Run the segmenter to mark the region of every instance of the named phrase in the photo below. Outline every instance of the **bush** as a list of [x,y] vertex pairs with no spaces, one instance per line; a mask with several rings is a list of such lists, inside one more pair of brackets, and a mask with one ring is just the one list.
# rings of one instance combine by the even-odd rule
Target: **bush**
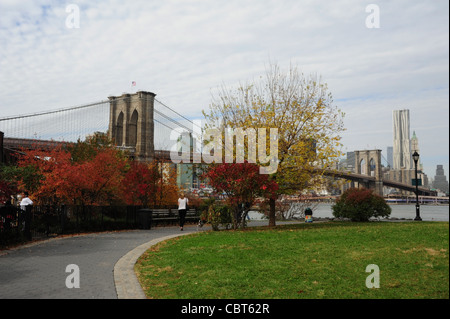
[[344,192],[332,207],[334,217],[341,218],[348,218],[354,221],[367,221],[372,217],[382,217],[386,218],[390,216],[391,212],[390,206],[385,202],[384,198],[378,195],[374,194],[372,190],[361,188],[363,189],[351,188]]
[[223,205],[215,204],[213,200],[208,207],[208,209],[203,211],[201,215],[201,219],[211,224],[213,230],[218,231],[220,224],[227,229],[229,228],[232,222],[232,216],[229,205]]

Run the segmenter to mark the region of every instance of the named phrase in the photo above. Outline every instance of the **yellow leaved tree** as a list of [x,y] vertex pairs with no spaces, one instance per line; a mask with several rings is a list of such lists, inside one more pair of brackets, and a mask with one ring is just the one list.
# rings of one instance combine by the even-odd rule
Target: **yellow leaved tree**
[[[271,154],[270,145],[274,143],[269,134],[270,129],[277,129],[278,152],[276,158],[276,170],[271,172],[271,177],[279,184],[279,194],[290,194],[317,186],[325,169],[331,169],[341,155],[341,134],[344,130],[343,119],[344,113],[333,104],[332,96],[327,87],[317,76],[312,75],[307,77],[295,66],[291,65],[287,72],[282,72],[277,64],[271,63],[265,74],[256,81],[240,85],[236,88],[229,88],[222,86],[213,97],[209,112],[203,111],[206,120],[205,129],[215,128],[220,130],[233,129],[242,129],[247,133],[252,129],[264,129],[268,132],[265,136],[266,141],[262,141],[260,135],[257,142],[258,154],[265,150],[265,154]],[[270,199],[269,226],[275,226],[275,199]],[[245,142],[247,157],[251,152],[248,143],[248,135]],[[261,157],[257,157],[257,163],[262,166],[266,165],[267,161],[261,163]],[[233,152],[236,160],[237,152],[235,148]]]

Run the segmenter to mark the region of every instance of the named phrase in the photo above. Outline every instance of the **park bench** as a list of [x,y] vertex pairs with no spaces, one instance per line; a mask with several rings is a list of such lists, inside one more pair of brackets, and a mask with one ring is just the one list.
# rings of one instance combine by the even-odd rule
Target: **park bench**
[[[152,209],[152,226],[165,225],[176,225],[179,221],[179,217],[178,210],[174,208],[170,209]],[[187,211],[185,219],[186,223],[196,223],[199,221],[199,217],[197,213],[196,209],[192,208]]]
[[198,212],[197,213],[196,209],[190,208],[192,209],[188,209],[185,219],[187,223],[188,222],[198,223],[198,222],[200,219]]

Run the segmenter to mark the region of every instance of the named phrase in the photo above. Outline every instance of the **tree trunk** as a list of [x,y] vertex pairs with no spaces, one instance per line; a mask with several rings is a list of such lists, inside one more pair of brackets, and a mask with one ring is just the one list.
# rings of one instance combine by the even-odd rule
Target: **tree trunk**
[[240,222],[240,212],[239,205],[234,205],[234,209],[233,216],[234,214],[233,223],[233,229],[236,230],[239,228]]
[[269,227],[275,227],[276,225],[276,216],[275,203],[275,199],[271,198],[269,200],[269,208],[270,206],[269,215]]

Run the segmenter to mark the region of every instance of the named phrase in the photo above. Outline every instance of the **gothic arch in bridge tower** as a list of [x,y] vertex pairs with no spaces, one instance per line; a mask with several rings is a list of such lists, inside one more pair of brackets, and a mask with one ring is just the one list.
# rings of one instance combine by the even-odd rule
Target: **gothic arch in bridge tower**
[[114,134],[112,139],[116,142],[116,145],[122,146],[123,144],[123,131],[124,113],[122,112],[120,112],[117,118],[115,128],[115,134]]
[[375,162],[373,158],[371,158],[369,164],[369,174],[367,175],[374,176],[375,174],[375,170],[376,166]]
[[154,104],[154,100],[155,94],[151,92],[140,91],[134,94],[123,94],[120,96],[112,96],[108,97],[110,104],[110,115],[108,135],[117,146],[127,149],[132,152],[137,160],[148,161],[154,158],[154,124],[153,120]]
[[373,189],[375,193],[382,196],[383,194],[382,168],[381,165],[381,150],[364,150],[360,151],[355,151],[355,161],[356,173],[359,174],[375,177],[375,183],[369,183],[369,187]]
[[135,109],[132,114],[129,125],[128,130],[128,137],[129,139],[127,144],[132,147],[136,147],[137,141],[137,137],[138,117],[138,113],[136,109]]
[[359,161],[358,166],[359,170],[358,173],[363,174],[367,174],[366,169],[366,162],[364,158]]

